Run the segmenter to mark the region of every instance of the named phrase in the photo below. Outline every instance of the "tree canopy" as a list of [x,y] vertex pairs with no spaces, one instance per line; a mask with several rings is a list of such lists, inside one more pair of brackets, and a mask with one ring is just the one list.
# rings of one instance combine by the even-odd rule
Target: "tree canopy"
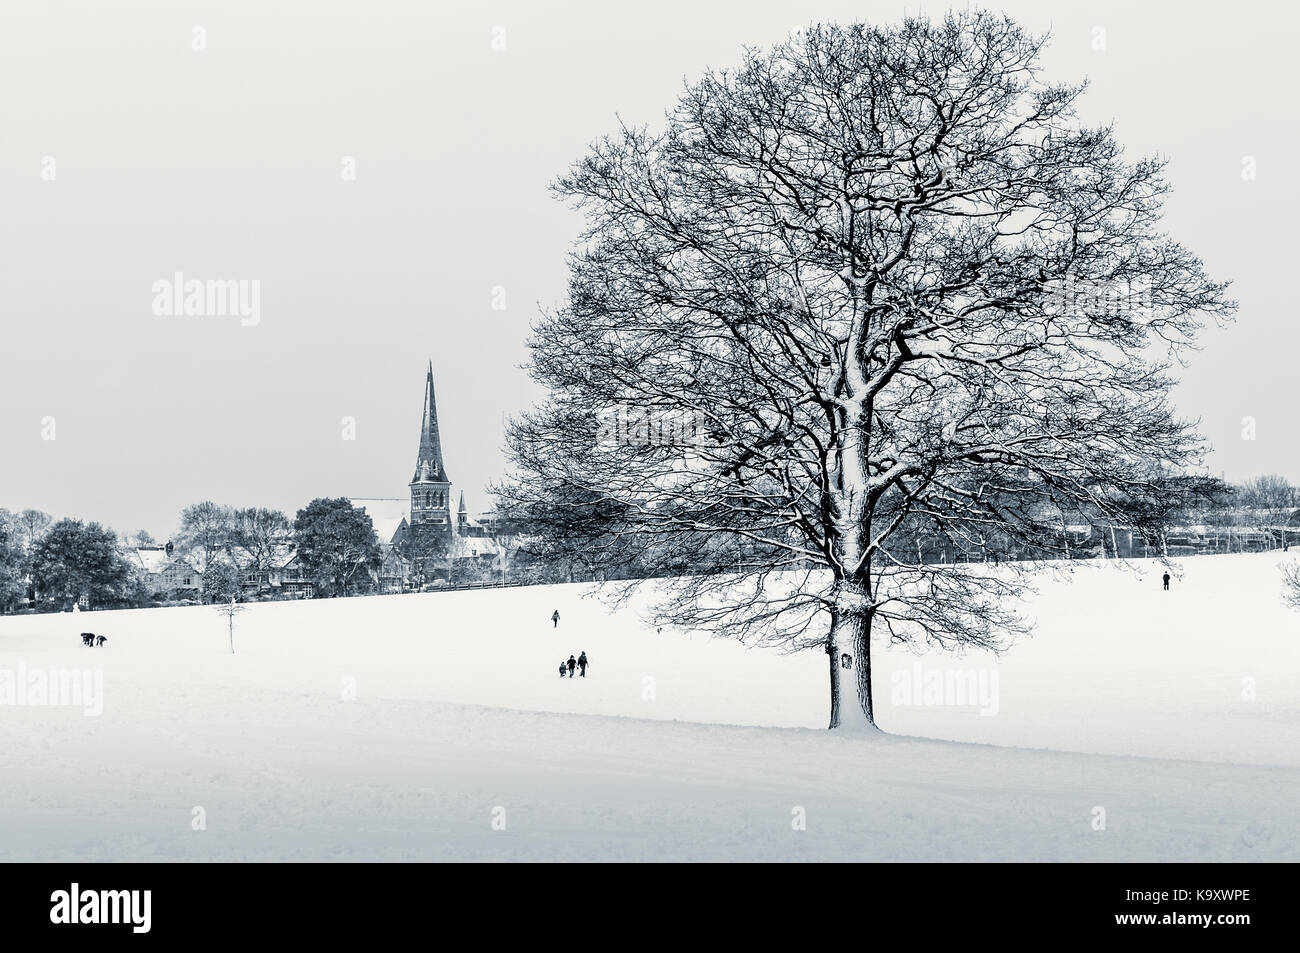
[[368,591],[373,583],[371,572],[379,568],[380,550],[371,518],[362,510],[355,508],[347,498],[328,499],[319,497],[297,513],[293,528],[298,557],[307,575],[312,579],[321,595],[332,596]]
[[[550,397],[508,431],[515,476],[504,495],[516,505],[603,518],[603,538],[628,537],[641,552],[695,548],[701,538],[728,539],[744,554],[734,575],[680,575],[663,612],[676,621],[743,638],[825,648],[830,660],[831,724],[872,722],[870,653],[872,632],[895,641],[995,647],[1024,626],[1008,607],[1018,584],[1010,574],[928,563],[915,556],[914,535],[928,526],[978,547],[991,537],[1020,537],[1040,556],[1063,552],[1067,517],[1082,510],[1116,521],[1158,506],[1170,491],[1167,475],[1195,465],[1201,441],[1167,403],[1173,360],[1194,341],[1205,315],[1228,315],[1234,307],[1194,254],[1165,234],[1160,215],[1168,187],[1161,159],[1128,159],[1112,128],[1084,126],[1074,109],[1086,86],[1047,82],[1038,68],[1043,43],[1006,18],[978,11],[884,25],[819,25],[767,50],[747,50],[738,68],[710,71],[687,87],[659,130],[625,127],[596,141],[554,188],[584,215],[586,225],[569,259],[568,300],[535,323],[530,368]],[[851,688],[841,688],[840,655],[852,659]],[[591,536],[592,520],[573,519],[577,531]]]
[[34,543],[31,555],[31,576],[39,598],[74,601],[87,596],[92,605],[109,605],[127,600],[134,595],[131,570],[119,551],[116,535],[95,522],[85,523],[79,520],[63,519],[56,522]]

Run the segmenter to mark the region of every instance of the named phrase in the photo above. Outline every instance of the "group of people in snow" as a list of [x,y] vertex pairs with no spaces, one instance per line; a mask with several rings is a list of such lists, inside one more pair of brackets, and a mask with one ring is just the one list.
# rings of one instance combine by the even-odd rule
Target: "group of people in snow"
[[572,679],[576,668],[579,672],[580,676],[585,678],[585,673],[589,663],[584,650],[576,659],[572,654],[567,661],[561,663],[559,667],[559,673],[562,678],[567,674]]
[[[572,678],[576,669],[580,676],[585,678],[586,670],[589,664],[585,651],[582,651],[576,659],[572,654],[566,661],[561,662],[559,668],[559,674],[561,678],[567,676]],[[550,617],[553,624],[553,628],[557,628],[560,616],[557,608]]]

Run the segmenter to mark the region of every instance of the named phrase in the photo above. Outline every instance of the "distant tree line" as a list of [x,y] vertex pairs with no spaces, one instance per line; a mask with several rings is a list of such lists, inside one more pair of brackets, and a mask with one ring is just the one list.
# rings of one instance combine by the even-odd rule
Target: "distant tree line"
[[[1300,488],[1279,475],[1261,476],[1235,484],[1210,476],[1169,475],[1160,493],[1127,495],[1113,500],[1105,510],[1046,508],[1026,505],[1012,485],[982,492],[1001,517],[981,530],[955,526],[923,513],[903,513],[885,551],[920,562],[1025,560],[1090,557],[1094,550],[1061,542],[1062,536],[1081,523],[1094,532],[1101,555],[1115,556],[1114,535],[1128,532],[1141,542],[1140,552],[1153,556],[1166,556],[1169,536],[1190,526],[1221,530],[1227,551],[1232,534],[1270,536],[1273,546],[1300,542]],[[804,567],[804,562],[780,557],[787,544],[776,530],[742,536],[699,531],[683,518],[675,532],[650,536],[627,531],[634,517],[614,501],[570,488],[562,497],[543,499],[522,495],[507,487],[502,492],[502,507],[520,527],[520,549],[513,559],[512,580],[529,583],[626,580],[695,574],[743,573],[753,567],[784,563],[790,568]],[[891,516],[887,497],[881,515]]]
[[238,508],[205,501],[184,508],[176,532],[165,544],[166,561],[179,560],[192,585],[150,590],[140,568],[128,558],[132,548],[163,548],[148,530],[121,535],[97,522],[66,518],[57,520],[33,508],[15,514],[0,508],[0,613],[27,606],[43,611],[62,611],[79,602],[98,608],[128,608],[186,601],[196,596],[206,603],[269,596],[274,575],[295,554],[301,575],[322,596],[352,595],[372,591],[381,551],[370,517],[343,498],[313,500],[291,520],[284,512],[258,507]]
[[[457,560],[446,546],[424,557],[450,586],[503,581],[516,585],[617,581],[668,576],[738,572],[769,562],[784,544],[774,531],[771,539],[697,531],[684,524],[677,534],[651,537],[623,532],[629,516],[610,500],[574,492],[564,501],[502,498],[498,530],[492,537],[504,557],[491,563]],[[296,553],[303,577],[321,598],[373,592],[382,552],[370,517],[343,498],[313,500],[292,518],[281,511],[256,507],[238,508],[205,501],[184,508],[168,547],[194,570],[199,598],[206,602],[271,597],[273,575]],[[0,613],[26,606],[57,612],[83,600],[98,608],[141,607],[194,599],[194,589],[151,591],[123,550],[164,546],[146,529],[121,535],[99,523],[66,518],[57,520],[34,508],[15,513],[0,508]],[[1300,543],[1300,487],[1273,473],[1234,484],[1212,477],[1170,476],[1168,493],[1119,501],[1116,508],[1126,515],[1117,528],[1139,534],[1154,556],[1163,553],[1162,542],[1176,528],[1196,525],[1240,532],[1273,527],[1280,546],[1280,529],[1292,525]],[[891,547],[938,557],[962,555],[991,560],[1053,558],[1061,551],[1040,541],[1053,535],[1053,523],[1038,512],[1003,521],[980,538],[960,537],[939,522],[908,514],[891,540]],[[1015,508],[1015,493],[1006,491],[1000,507]],[[1056,516],[1057,521],[1087,520],[1089,513]],[[1008,526],[1026,527],[1020,534],[1007,532]]]

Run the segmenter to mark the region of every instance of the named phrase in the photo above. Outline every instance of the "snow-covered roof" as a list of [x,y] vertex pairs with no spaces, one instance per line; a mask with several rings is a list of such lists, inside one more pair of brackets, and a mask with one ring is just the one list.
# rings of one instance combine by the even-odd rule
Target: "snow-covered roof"
[[127,555],[130,562],[137,568],[148,574],[157,574],[163,571],[172,558],[167,555],[165,548],[137,547],[128,551]]
[[371,518],[377,536],[382,543],[388,543],[392,541],[403,521],[409,519],[409,499],[401,498],[349,498],[355,508],[362,509]]
[[456,542],[456,555],[470,557],[489,555],[495,556],[500,552],[496,541],[488,537],[458,536]]
[[228,566],[239,569],[237,561],[227,552],[223,550],[212,555],[207,561],[205,567],[218,564]]
[[404,573],[408,571],[409,567],[408,562],[397,552],[395,548],[389,547],[381,558],[381,572],[390,573]]

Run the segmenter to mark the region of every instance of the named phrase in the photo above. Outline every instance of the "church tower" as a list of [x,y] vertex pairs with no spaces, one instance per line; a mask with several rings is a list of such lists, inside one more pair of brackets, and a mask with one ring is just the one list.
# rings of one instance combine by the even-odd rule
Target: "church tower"
[[412,541],[419,548],[439,537],[445,537],[449,542],[453,529],[450,505],[450,484],[443,462],[435,397],[432,365],[430,361],[426,381],[423,415],[415,473],[409,485],[411,495],[410,518],[410,532]]

